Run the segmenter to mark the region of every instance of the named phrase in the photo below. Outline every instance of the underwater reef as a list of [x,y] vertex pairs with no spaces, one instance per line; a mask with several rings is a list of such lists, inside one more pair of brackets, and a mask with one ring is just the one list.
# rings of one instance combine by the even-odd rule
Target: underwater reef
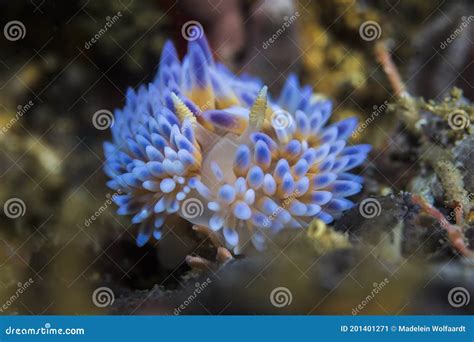
[[[100,2],[2,3],[3,12],[25,24],[26,36],[19,41],[2,40],[0,107],[0,164],[2,183],[0,198],[4,209],[0,218],[0,295],[11,303],[0,314],[470,314],[474,309],[474,219],[473,56],[474,26],[469,17],[474,5],[466,0],[443,2],[332,1],[205,1],[198,9],[193,1],[125,2],[104,0]],[[93,114],[115,108],[112,129],[97,129]],[[188,22],[200,22],[208,35],[191,41],[182,35]],[[449,301],[450,292],[461,287],[472,299],[453,307]],[[361,26],[373,21],[380,26],[370,38],[361,36]],[[20,214],[5,215],[6,203],[22,203]],[[288,302],[272,304],[271,294],[281,289]],[[93,296],[106,288],[108,302],[96,304]],[[323,187],[321,176],[328,175],[334,181]],[[457,31],[454,41],[444,44]]]

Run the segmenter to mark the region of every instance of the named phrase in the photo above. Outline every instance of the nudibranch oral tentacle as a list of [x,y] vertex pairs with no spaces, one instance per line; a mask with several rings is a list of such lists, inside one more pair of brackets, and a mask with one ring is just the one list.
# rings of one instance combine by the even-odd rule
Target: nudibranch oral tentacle
[[332,109],[331,102],[315,95],[310,86],[300,86],[296,75],[289,76],[279,97],[274,100],[260,81],[249,76],[237,76],[214,60],[206,39],[203,37],[189,43],[187,54],[180,61],[172,42],[165,42],[157,75],[153,82],[136,90],[128,89],[124,108],[115,111],[115,123],[112,127],[112,141],[104,144],[106,162],[103,170],[110,178],[109,187],[123,194],[114,197],[120,215],[132,215],[132,223],[139,225],[138,245],[144,245],[152,235],[159,240],[163,227],[169,215],[178,215],[189,221],[222,233],[227,245],[238,253],[250,240],[257,249],[263,249],[267,238],[285,228],[305,228],[313,218],[318,218],[329,224],[354,204],[346,198],[360,192],[363,178],[349,171],[364,162],[370,150],[370,145],[348,145],[347,141],[358,123],[354,117],[328,125]]

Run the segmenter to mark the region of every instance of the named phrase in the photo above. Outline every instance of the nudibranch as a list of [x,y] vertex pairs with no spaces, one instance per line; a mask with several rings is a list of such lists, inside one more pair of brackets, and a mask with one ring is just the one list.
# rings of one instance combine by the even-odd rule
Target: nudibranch
[[313,93],[311,86],[300,86],[298,79],[293,75],[288,78],[278,98],[272,98],[267,89],[258,79],[245,75],[236,75],[221,64],[215,62],[205,37],[189,42],[187,53],[181,62],[172,43],[168,41],[164,46],[156,78],[146,86],[142,85],[138,90],[128,89],[124,108],[115,110],[111,141],[104,144],[106,162],[103,170],[111,178],[106,185],[122,194],[113,197],[120,215],[133,215],[132,223],[139,225],[137,244],[142,247],[152,235],[159,240],[168,215],[178,215],[192,223],[202,225],[222,234],[227,245],[237,253],[251,241],[258,250],[264,248],[265,240],[285,228],[305,228],[313,218],[329,223],[355,204],[346,198],[361,191],[363,178],[348,171],[364,162],[370,149],[370,145],[348,145],[347,141],[357,124],[355,117],[328,125],[333,103]]

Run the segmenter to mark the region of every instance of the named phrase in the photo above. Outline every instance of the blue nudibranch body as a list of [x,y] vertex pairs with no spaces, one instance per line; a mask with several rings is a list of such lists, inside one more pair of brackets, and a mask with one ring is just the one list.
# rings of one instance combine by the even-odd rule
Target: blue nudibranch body
[[204,225],[223,234],[227,245],[237,252],[251,240],[257,249],[264,248],[266,238],[285,228],[305,228],[314,217],[329,223],[354,204],[346,198],[361,191],[362,178],[348,171],[365,161],[370,145],[347,145],[347,140],[358,124],[354,117],[326,126],[331,114],[332,102],[315,95],[310,86],[300,86],[297,77],[293,75],[288,78],[279,97],[273,99],[259,80],[248,76],[237,76],[213,59],[206,39],[203,37],[189,43],[187,53],[181,62],[172,43],[168,41],[164,46],[157,75],[153,82],[136,90],[128,89],[125,107],[115,111],[115,122],[112,128],[112,141],[104,144],[106,161],[104,169],[110,179],[107,186],[124,194],[114,197],[120,215],[133,215],[132,222],[140,226],[136,244],[144,245],[152,235],[157,239],[161,238],[163,224],[169,215],[179,215],[192,223]]

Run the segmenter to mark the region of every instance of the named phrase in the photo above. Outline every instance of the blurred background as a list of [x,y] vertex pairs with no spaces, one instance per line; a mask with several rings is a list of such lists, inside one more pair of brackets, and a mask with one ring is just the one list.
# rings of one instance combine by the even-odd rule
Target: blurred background
[[[123,106],[126,89],[153,80],[164,40],[172,39],[181,55],[187,50],[183,29],[191,20],[203,26],[216,58],[237,73],[250,73],[263,79],[273,93],[277,91],[290,73],[295,73],[307,84],[334,101],[334,120],[356,114],[362,121],[379,109],[376,120],[353,140],[373,143],[374,149],[368,162],[360,171],[369,179],[363,196],[397,194],[410,188],[414,178],[428,175],[413,151],[419,144],[418,139],[400,130],[400,118],[386,108],[397,96],[375,49],[382,44],[396,66],[411,96],[441,101],[456,87],[463,90],[462,103],[474,98],[474,5],[472,1],[360,0],[251,1],[247,0],[73,1],[33,0],[29,1],[0,1],[0,128],[0,204],[4,209],[0,215],[0,314],[173,314],[183,304],[179,314],[285,313],[328,314],[472,313],[472,303],[457,307],[449,304],[445,296],[457,286],[472,294],[473,281],[472,262],[464,259],[443,242],[447,237],[437,230],[422,233],[430,237],[427,249],[417,250],[419,236],[404,225],[403,255],[394,261],[385,251],[360,254],[360,250],[343,248],[326,254],[313,245],[319,243],[299,236],[281,237],[285,247],[259,255],[248,255],[219,270],[206,273],[192,271],[183,259],[190,253],[212,254],[212,246],[182,221],[171,222],[161,243],[152,242],[139,249],[135,244],[135,229],[126,218],[116,215],[102,170],[103,158],[102,143],[110,138],[110,133],[93,125],[93,114]],[[387,201],[391,219],[409,215],[410,207],[401,196]],[[272,289],[290,289],[291,305],[281,308],[268,300]],[[189,296],[203,285],[202,294],[190,300]],[[15,204],[15,212],[5,213],[6,204]],[[467,145],[464,154],[472,152],[472,145]],[[388,225],[382,220],[375,229]],[[473,170],[466,166],[468,177]]]

